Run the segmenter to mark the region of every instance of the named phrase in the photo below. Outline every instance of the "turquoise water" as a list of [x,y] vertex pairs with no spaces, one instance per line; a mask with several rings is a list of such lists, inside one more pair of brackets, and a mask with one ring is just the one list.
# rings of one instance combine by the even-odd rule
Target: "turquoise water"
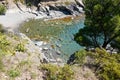
[[80,20],[79,22],[73,24],[68,26],[69,25],[66,25],[61,33],[57,36],[59,38],[52,38],[51,40],[52,44],[56,45],[56,49],[60,51],[62,53],[60,53],[62,58],[67,59],[68,59],[70,55],[79,50],[83,48],[83,47],[78,44],[74,41],[74,34],[76,34],[79,30],[80,29],[84,27],[84,20]]

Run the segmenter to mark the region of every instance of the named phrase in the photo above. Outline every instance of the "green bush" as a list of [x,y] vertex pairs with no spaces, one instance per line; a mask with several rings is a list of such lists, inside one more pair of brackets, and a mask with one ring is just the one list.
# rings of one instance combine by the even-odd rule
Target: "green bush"
[[26,50],[24,44],[20,43],[16,46],[16,51],[23,52]]
[[9,50],[7,48],[10,43],[9,42],[6,38],[6,36],[0,33],[0,48],[1,50],[6,52],[7,51]]
[[6,30],[4,30],[2,25],[0,23],[0,32],[2,33]]
[[80,64],[80,65],[84,64],[86,55],[87,52],[85,50],[81,50],[75,53],[75,58],[74,62]]
[[73,80],[73,78],[74,72],[72,71],[70,66],[69,65],[65,65],[64,68],[63,66],[59,72],[58,76],[58,80]]
[[12,78],[14,78],[20,76],[20,72],[18,70],[12,69],[8,71],[8,75]]
[[42,70],[45,70],[46,72],[46,79],[49,80],[73,80],[73,76],[74,74],[70,67],[71,66],[66,65],[63,67],[59,67],[55,65],[47,64],[45,64],[41,66]]
[[119,80],[120,78],[120,61],[119,57],[120,59],[120,54],[112,54],[108,53],[104,50],[98,49],[97,48],[95,53],[90,53],[92,54],[91,57],[96,61],[92,64],[94,64],[96,68],[95,70],[96,74],[100,77],[101,80]]
[[6,11],[6,9],[4,5],[0,5],[0,15],[4,15]]

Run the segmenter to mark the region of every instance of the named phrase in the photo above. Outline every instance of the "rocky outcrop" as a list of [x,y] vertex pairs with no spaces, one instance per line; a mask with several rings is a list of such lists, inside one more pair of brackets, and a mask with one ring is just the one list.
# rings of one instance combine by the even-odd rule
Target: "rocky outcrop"
[[55,11],[59,11],[66,15],[80,15],[78,14],[83,13],[83,8],[84,6],[81,0],[80,1],[76,0],[74,1],[76,2],[62,3],[63,4],[59,3],[50,3],[45,5],[41,3],[38,4],[37,12],[38,11],[39,12],[43,12],[47,14],[48,15],[50,15],[50,11],[53,11],[51,10]]
[[72,15],[77,16],[75,15],[80,15],[80,13],[84,13],[83,8],[84,5],[83,4],[81,0],[68,0],[70,1],[66,0],[62,1],[64,0],[42,0],[44,1],[40,0],[40,1],[38,0],[36,5],[32,4],[35,6],[28,6],[21,4],[23,3],[17,2],[16,6],[15,3],[14,4],[13,0],[8,0],[7,3],[7,9],[8,9],[7,11],[11,9],[12,10],[20,11],[24,12],[28,12],[37,16],[39,17],[37,18],[41,17],[41,15],[46,17],[43,18],[49,18],[60,17]]

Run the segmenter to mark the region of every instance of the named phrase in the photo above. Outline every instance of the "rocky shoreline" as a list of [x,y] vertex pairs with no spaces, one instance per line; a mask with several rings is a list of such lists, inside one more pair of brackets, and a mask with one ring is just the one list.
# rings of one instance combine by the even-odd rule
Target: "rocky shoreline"
[[[60,57],[58,53],[59,53],[59,52],[51,47],[51,44],[44,41],[33,41],[24,34],[22,33],[17,33],[17,35],[23,39],[27,40],[29,44],[27,45],[31,45],[31,49],[32,47],[36,47],[36,49],[40,52],[37,52],[41,55],[39,56],[40,58],[40,62],[45,63],[50,63],[60,65],[64,65],[64,64],[63,60],[58,57]],[[29,48],[28,49],[29,51]]]
[[[71,16],[71,17],[75,18],[73,17],[78,16],[82,13],[84,13],[83,9],[84,7],[83,2],[82,4],[82,0],[75,0],[65,1],[57,0],[59,1],[55,1],[41,2],[36,5],[38,6],[34,6],[28,7],[27,6],[22,4],[23,3],[18,2],[17,5],[13,2],[9,2],[9,0],[7,5],[6,4],[7,10],[7,11],[5,15],[1,15],[0,18],[0,22],[5,28],[9,29],[13,29],[19,26],[19,24],[20,24],[25,21],[27,21],[32,18],[33,19],[46,19],[44,20],[58,19]],[[13,0],[10,0],[11,1]],[[5,5],[5,2],[4,3]]]

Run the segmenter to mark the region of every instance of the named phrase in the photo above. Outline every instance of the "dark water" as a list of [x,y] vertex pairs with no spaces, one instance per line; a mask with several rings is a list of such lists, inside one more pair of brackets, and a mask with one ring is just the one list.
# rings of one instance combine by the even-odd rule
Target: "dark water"
[[65,59],[66,61],[68,59],[70,55],[79,50],[83,48],[83,47],[78,44],[74,41],[74,34],[76,34],[79,30],[80,29],[84,27],[84,20],[81,20],[78,22],[68,26],[66,25],[63,30],[57,37],[58,38],[53,38],[51,39],[51,43],[55,45],[57,50],[59,50],[61,53],[61,57]]

